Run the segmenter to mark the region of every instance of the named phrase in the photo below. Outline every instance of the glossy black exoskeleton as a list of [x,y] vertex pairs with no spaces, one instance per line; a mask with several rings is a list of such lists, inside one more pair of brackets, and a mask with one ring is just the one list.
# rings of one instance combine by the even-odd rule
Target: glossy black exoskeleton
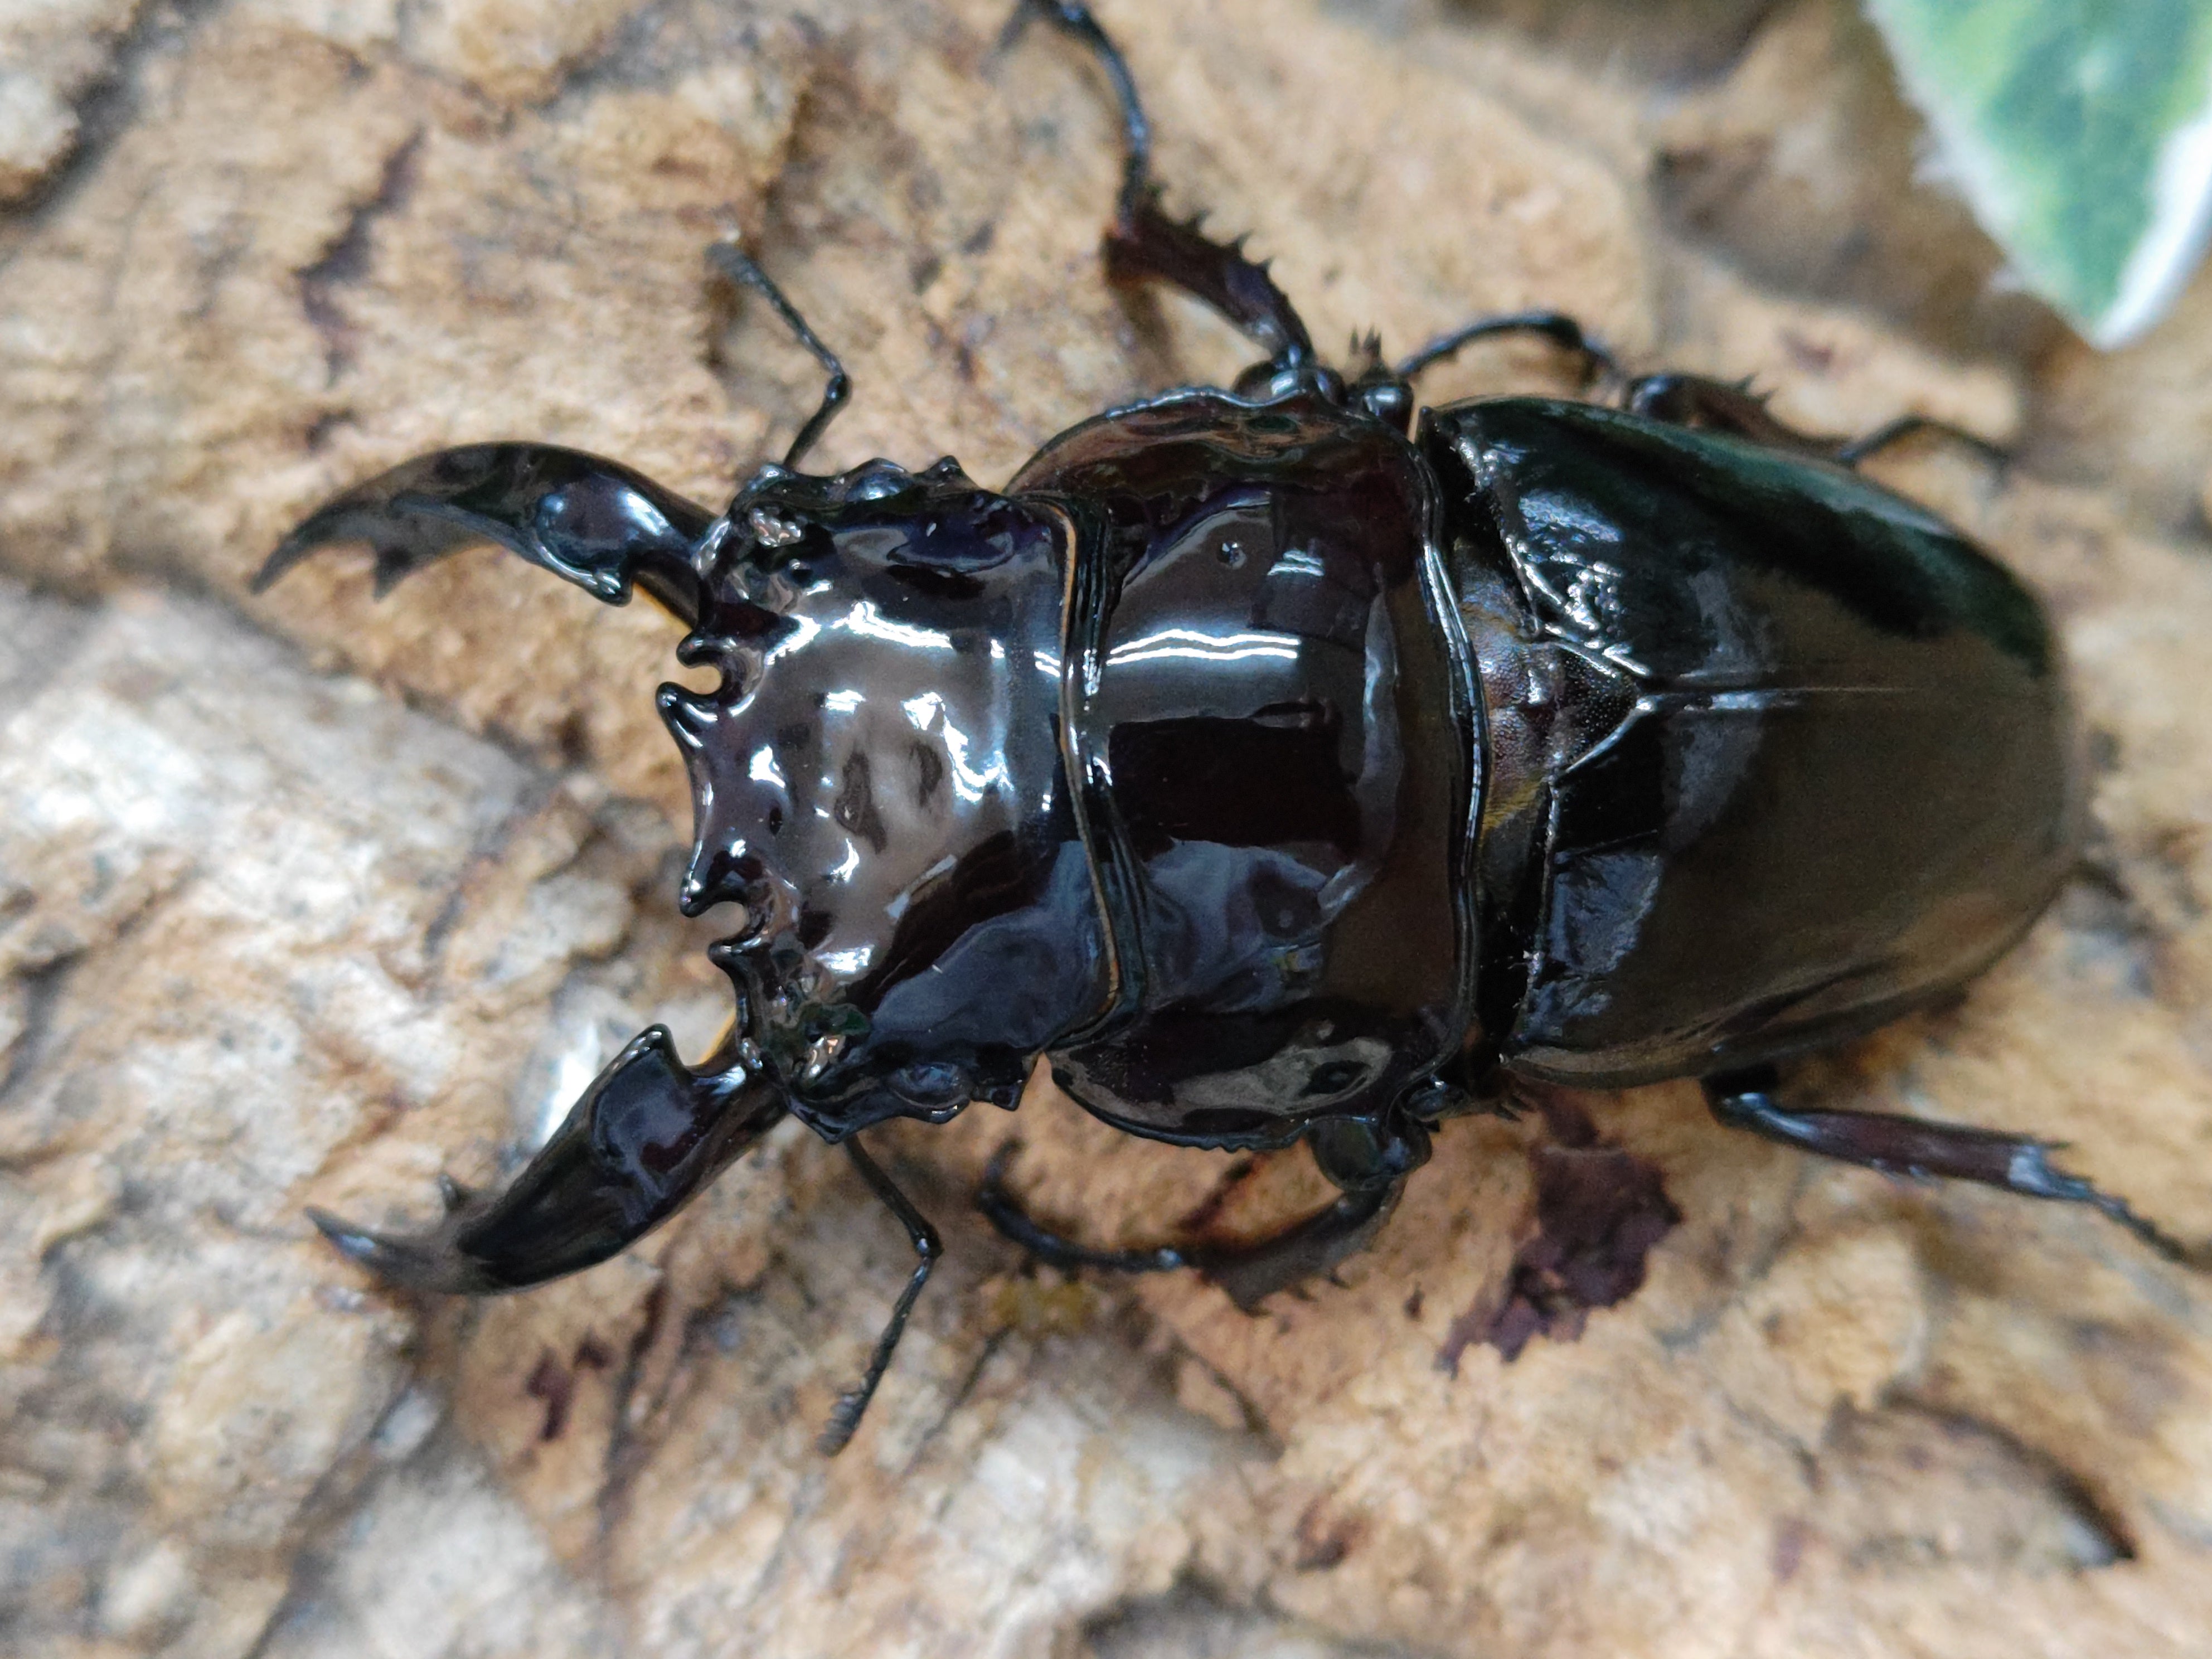
[[[334,541],[371,544],[380,588],[465,544],[489,539],[617,605],[639,586],[691,627],[678,659],[720,672],[714,691],[659,690],[697,799],[684,913],[742,905],[744,928],[712,951],[736,992],[732,1029],[696,1070],[655,1026],[629,1045],[505,1191],[455,1200],[430,1234],[390,1237],[316,1218],[340,1248],[392,1281],[449,1292],[512,1290],[602,1261],[665,1218],[788,1113],[837,1143],[908,1228],[920,1259],[862,1382],[841,1402],[824,1444],[850,1437],[939,1249],[935,1233],[862,1150],[857,1132],[894,1117],[944,1121],[976,1098],[1012,1108],[1040,1054],[1070,1095],[1110,1124],[1160,1140],[1221,1149],[1308,1145],[1343,1197],[1277,1237],[1235,1249],[1093,1252],[1044,1231],[989,1182],[984,1207],[1000,1229],[1058,1264],[1201,1268],[1248,1304],[1357,1249],[1381,1223],[1438,1122],[1524,1078],[1599,1087],[1698,1077],[1722,1121],[1831,1157],[2095,1206],[2170,1255],[2184,1249],[2019,1136],[1868,1114],[1784,1109],[1772,1095],[1774,1063],[1861,1034],[1961,985],[2015,942],[2067,878],[2076,854],[2073,741],[2054,637],[2037,601],[1954,529],[1850,470],[1914,419],[1847,445],[1791,433],[1739,389],[1682,374],[1625,380],[1571,319],[1534,313],[1477,321],[1391,368],[1373,347],[1349,379],[1321,363],[1297,314],[1262,269],[1159,211],[1144,118],[1123,62],[1080,4],[1027,3],[1096,52],[1120,94],[1128,150],[1108,273],[1176,283],[1240,325],[1269,355],[1229,390],[1186,389],[1097,416],[1054,439],[998,493],[945,460],[916,475],[879,459],[832,478],[795,470],[847,392],[836,360],[734,245],[711,250],[718,270],[762,295],[830,374],[828,393],[788,453],[714,514],[609,460],[535,443],[482,444],[414,459],[331,501],[284,541],[260,582]],[[1622,405],[1516,397],[1413,411],[1417,373],[1482,335],[1542,335],[1623,390]]]

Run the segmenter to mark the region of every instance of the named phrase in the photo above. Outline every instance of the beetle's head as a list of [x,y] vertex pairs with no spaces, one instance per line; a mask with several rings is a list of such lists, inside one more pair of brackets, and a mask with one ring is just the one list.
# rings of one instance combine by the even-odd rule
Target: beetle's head
[[659,706],[686,758],[695,796],[696,842],[680,900],[689,915],[731,901],[746,907],[745,927],[717,956],[744,984],[756,1034],[793,1082],[820,1073],[870,1026],[887,995],[994,905],[1025,832],[1053,811],[1059,775],[1056,731],[1064,533],[1050,513],[980,489],[949,459],[916,476],[881,460],[828,480],[770,469],[749,484],[706,539],[698,623],[678,653],[686,664],[718,669],[720,684],[703,693],[664,685]]

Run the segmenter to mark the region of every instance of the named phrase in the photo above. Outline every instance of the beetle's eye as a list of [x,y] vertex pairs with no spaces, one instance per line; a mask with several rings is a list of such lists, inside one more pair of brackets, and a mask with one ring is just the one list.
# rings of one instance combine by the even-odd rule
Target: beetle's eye
[[748,526],[757,543],[769,547],[782,547],[794,544],[803,538],[803,528],[796,523],[775,514],[766,507],[756,506],[749,510],[747,516]]

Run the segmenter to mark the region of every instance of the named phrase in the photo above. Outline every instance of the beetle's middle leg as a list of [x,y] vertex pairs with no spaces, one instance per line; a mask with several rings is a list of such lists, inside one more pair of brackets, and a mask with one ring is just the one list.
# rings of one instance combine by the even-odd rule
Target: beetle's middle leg
[[1343,1193],[1332,1205],[1262,1238],[1243,1244],[1107,1250],[1081,1244],[1042,1225],[1024,1212],[1005,1189],[1002,1177],[1018,1143],[1009,1140],[994,1157],[977,1195],[978,1206],[997,1231],[1042,1261],[1057,1267],[1139,1273],[1194,1267],[1249,1312],[1275,1291],[1328,1272],[1367,1247],[1396,1205],[1408,1175],[1428,1159],[1429,1139],[1421,1125],[1409,1118],[1400,1121],[1325,1119],[1311,1132],[1307,1144],[1321,1170]]
[[1109,277],[1121,283],[1155,278],[1179,288],[1217,311],[1269,352],[1268,362],[1244,380],[1310,368],[1317,360],[1308,331],[1286,295],[1275,285],[1264,265],[1246,258],[1239,243],[1221,243],[1202,234],[1195,222],[1176,222],[1164,213],[1151,169],[1151,130],[1127,64],[1087,6],[1074,0],[1019,0],[1005,36],[1009,44],[1032,19],[1042,20],[1089,47],[1115,88],[1123,125],[1124,169],[1115,217],[1103,242]]
[[2089,1206],[2119,1224],[2168,1261],[2212,1271],[2212,1246],[2189,1246],[2134,1211],[2125,1201],[2051,1165],[2055,1144],[2011,1133],[1870,1112],[1786,1109],[1776,1100],[1772,1067],[1705,1081],[1710,1109],[1720,1123],[1814,1153],[1894,1175],[1972,1181],[2027,1197]]

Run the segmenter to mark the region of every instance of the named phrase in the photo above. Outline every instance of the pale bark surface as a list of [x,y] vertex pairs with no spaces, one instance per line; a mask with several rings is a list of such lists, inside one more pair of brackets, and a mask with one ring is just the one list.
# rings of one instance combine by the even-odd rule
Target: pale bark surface
[[[489,1175],[639,1026],[665,1018],[693,1054],[715,1034],[726,996],[672,902],[689,811],[650,698],[675,633],[649,606],[617,612],[491,553],[458,558],[372,605],[362,560],[335,556],[252,600],[244,582],[281,531],[332,489],[428,447],[526,435],[613,453],[705,501],[776,450],[811,404],[816,372],[762,314],[708,289],[699,249],[734,224],[853,369],[859,393],[817,460],[960,459],[994,482],[1055,429],[1114,400],[1236,369],[1237,343],[1178,300],[1112,295],[1095,259],[1116,163],[1101,84],[1049,38],[997,55],[1002,0],[207,0],[173,6],[46,2],[1,13],[0,382],[0,1650],[36,1656],[1204,1656],[2201,1655],[2212,1644],[2212,1290],[2090,1216],[1820,1165],[1715,1128],[1687,1085],[1580,1100],[1609,1139],[1656,1165],[1680,1216],[1635,1295],[1514,1359],[1474,1341],[1529,1229],[1541,1120],[1454,1125],[1371,1255],[1251,1319],[1200,1283],[1070,1284],[1030,1272],[966,1208],[984,1158],[1018,1123],[1029,1200],[1101,1239],[1155,1237],[1214,1196],[1252,1227],[1319,1195],[1297,1154],[1222,1193],[1230,1160],[1118,1138],[1040,1087],[1022,1109],[880,1137],[951,1248],[867,1427],[834,1463],[811,1443],[907,1271],[906,1243],[842,1162],[792,1127],[629,1257],[528,1297],[420,1308],[379,1293],[311,1234],[307,1204],[380,1220],[428,1212],[436,1174]],[[1541,303],[1577,311],[1637,358],[1757,378],[1792,419],[1851,431],[1910,406],[2029,442],[2010,477],[1930,451],[1883,473],[1972,526],[2048,596],[2063,627],[2094,751],[2093,872],[1964,1002],[1820,1065],[1808,1096],[2033,1131],[2185,1235],[2212,1235],[2212,562],[2195,509],[2212,422],[2212,284],[2136,353],[2096,361],[1986,285],[1995,256],[1912,173],[1912,128],[1842,7],[1103,0],[1152,101],[1171,204],[1253,235],[1325,344],[1372,325],[1401,349],[1475,311]],[[1437,375],[1432,397],[1546,384],[1542,354],[1499,351]]]

